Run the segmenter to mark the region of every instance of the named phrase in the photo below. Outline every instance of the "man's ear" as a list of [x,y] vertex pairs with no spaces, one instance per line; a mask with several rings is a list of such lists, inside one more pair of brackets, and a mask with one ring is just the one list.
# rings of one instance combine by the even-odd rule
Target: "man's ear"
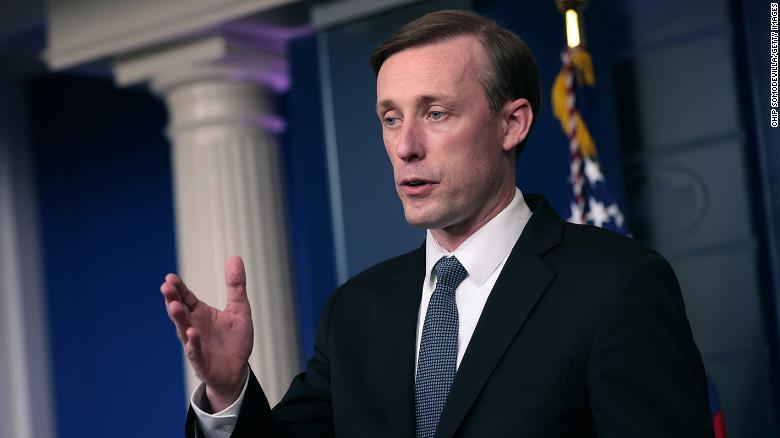
[[505,103],[502,113],[505,122],[505,126],[502,146],[505,151],[511,151],[527,137],[529,131],[533,121],[533,113],[529,102],[523,98]]

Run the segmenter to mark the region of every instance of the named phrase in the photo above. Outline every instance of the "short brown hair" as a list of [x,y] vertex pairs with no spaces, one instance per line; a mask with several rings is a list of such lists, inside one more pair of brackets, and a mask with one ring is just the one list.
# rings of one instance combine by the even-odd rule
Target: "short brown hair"
[[[541,80],[537,63],[529,48],[516,34],[473,12],[456,10],[443,10],[427,14],[405,25],[372,52],[371,63],[374,73],[377,75],[383,63],[392,55],[408,48],[419,47],[463,36],[473,36],[481,42],[490,62],[490,68],[480,80],[493,113],[498,114],[506,102],[524,97],[529,101],[533,115],[532,125],[536,120],[541,104]],[[525,140],[517,146],[516,153],[518,157],[525,144]]]

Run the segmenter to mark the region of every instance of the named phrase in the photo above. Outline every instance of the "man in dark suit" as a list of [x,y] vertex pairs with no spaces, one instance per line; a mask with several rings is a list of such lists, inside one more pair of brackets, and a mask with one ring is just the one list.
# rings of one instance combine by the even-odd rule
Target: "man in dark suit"
[[524,145],[540,103],[540,75],[529,49],[512,33],[472,13],[444,11],[429,14],[403,27],[375,51],[371,62],[377,74],[377,112],[407,222],[428,229],[424,247],[369,268],[340,287],[327,303],[316,337],[315,351],[306,371],[296,377],[282,401],[272,410],[247,364],[252,344],[252,325],[242,261],[231,257],[226,266],[228,305],[221,312],[199,301],[177,276],[169,273],[161,290],[189,359],[204,383],[196,392],[186,425],[187,436],[400,437],[592,437],[712,437],[706,383],[700,355],[693,341],[677,281],[670,267],[658,254],[625,237],[591,227],[564,223],[540,196],[525,195],[515,187],[515,158]]

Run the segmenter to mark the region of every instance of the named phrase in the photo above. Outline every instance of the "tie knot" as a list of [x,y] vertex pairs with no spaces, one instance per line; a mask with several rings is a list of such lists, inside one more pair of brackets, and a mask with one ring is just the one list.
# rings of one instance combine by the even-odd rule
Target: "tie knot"
[[442,257],[436,264],[434,268],[437,278],[437,284],[449,287],[456,290],[459,285],[469,274],[454,255],[449,257]]

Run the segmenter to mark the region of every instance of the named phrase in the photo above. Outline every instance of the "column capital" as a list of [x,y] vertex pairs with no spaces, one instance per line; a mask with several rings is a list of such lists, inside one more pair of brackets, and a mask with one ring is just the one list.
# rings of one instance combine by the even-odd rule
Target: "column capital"
[[285,92],[289,86],[288,62],[285,54],[286,40],[308,30],[304,28],[285,28],[257,23],[233,23],[188,39],[148,48],[117,57],[114,63],[115,78],[117,83],[124,86],[147,82],[154,93],[166,100],[170,117],[168,135],[194,135],[197,141],[186,141],[182,144],[191,144],[206,141],[218,132],[231,132],[236,129],[247,128],[279,133],[285,129],[287,123],[275,112],[272,94]]
[[286,91],[289,87],[288,63],[284,49],[284,42],[259,32],[235,31],[227,27],[194,37],[139,50],[116,57],[113,63],[116,83],[122,87],[148,81],[156,94],[165,95],[173,88],[193,82],[208,80],[229,80],[255,83],[278,93]]

